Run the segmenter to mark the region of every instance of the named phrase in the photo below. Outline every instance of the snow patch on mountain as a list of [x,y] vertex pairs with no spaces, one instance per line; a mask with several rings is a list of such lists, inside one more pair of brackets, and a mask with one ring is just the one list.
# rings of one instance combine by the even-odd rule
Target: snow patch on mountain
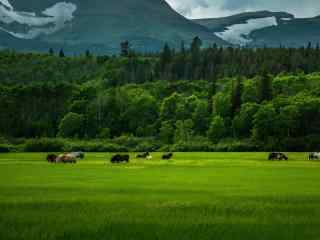
[[4,31],[18,38],[28,39],[32,39],[37,37],[42,34],[50,34],[60,30],[69,22],[74,18],[73,13],[77,10],[77,6],[73,3],[61,2],[57,3],[41,12],[45,16],[38,16],[33,12],[29,12],[15,11],[14,7],[10,3],[8,0],[0,0],[0,23],[9,24],[15,23],[27,26],[25,32],[16,32],[11,30],[7,27],[0,27],[0,30]]
[[215,34],[226,41],[229,42],[233,44],[244,46],[248,44],[253,40],[249,38],[251,33],[255,30],[261,29],[267,27],[273,26],[277,26],[278,24],[276,17],[265,17],[267,18],[250,19],[246,21],[246,23],[237,24],[229,26],[222,32],[216,32]]
[[3,5],[9,9],[12,10],[13,9],[12,5],[7,1],[9,0],[0,0],[0,6],[2,4]]

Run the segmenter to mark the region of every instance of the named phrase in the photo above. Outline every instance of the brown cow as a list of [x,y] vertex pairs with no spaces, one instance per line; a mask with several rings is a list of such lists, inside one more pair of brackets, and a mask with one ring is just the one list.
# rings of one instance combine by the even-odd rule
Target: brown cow
[[55,154],[49,154],[47,157],[47,161],[50,163],[55,163],[58,156]]
[[66,154],[61,154],[57,157],[56,162],[57,163],[76,163],[77,161],[74,155],[73,155],[69,153],[64,153]]

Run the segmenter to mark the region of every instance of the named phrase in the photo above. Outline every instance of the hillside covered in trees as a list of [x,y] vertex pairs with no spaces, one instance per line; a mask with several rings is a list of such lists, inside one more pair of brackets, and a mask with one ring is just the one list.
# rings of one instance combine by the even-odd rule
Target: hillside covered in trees
[[206,151],[288,150],[293,151],[312,150],[319,147],[320,131],[320,65],[320,50],[318,46],[297,49],[279,48],[248,49],[244,48],[220,48],[213,46],[202,50],[200,38],[195,38],[191,46],[186,48],[183,44],[178,52],[166,45],[161,53],[145,55],[134,53],[123,43],[121,56],[93,56],[88,51],[81,56],[75,57],[65,57],[62,51],[56,55],[52,50],[47,54],[22,54],[9,51],[0,51],[0,146],[22,145],[29,150],[38,150],[32,146],[44,144],[65,147],[67,142],[76,147],[88,150],[88,144],[97,144],[102,147],[91,150],[141,150]]

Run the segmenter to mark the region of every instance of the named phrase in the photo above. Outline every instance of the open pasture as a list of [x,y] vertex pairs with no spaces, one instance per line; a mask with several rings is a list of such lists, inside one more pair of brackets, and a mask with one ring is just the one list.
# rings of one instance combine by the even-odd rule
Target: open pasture
[[112,154],[86,154],[86,158],[75,165],[49,164],[45,160],[47,154],[16,153],[18,154],[0,154],[0,239],[7,240],[19,239],[34,240],[42,239],[77,240],[123,239],[128,240],[158,239],[193,240],[217,239],[222,240],[271,240],[301,239],[316,240],[320,239],[320,161],[308,161],[306,153],[288,153],[289,161],[277,162],[267,161],[267,153],[175,153],[172,161],[162,161],[160,153],[153,154],[153,159],[148,161],[134,159],[135,154],[131,154],[131,162],[127,164],[112,165],[109,161]]

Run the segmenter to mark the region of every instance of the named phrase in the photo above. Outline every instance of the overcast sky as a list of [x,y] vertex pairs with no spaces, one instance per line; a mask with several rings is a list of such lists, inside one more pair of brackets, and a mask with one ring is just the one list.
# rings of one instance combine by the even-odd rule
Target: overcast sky
[[320,14],[320,0],[167,0],[171,5],[174,8],[179,12],[187,17],[192,18],[220,17],[246,11],[264,10],[279,11],[286,11],[291,13],[298,17],[312,17]]

